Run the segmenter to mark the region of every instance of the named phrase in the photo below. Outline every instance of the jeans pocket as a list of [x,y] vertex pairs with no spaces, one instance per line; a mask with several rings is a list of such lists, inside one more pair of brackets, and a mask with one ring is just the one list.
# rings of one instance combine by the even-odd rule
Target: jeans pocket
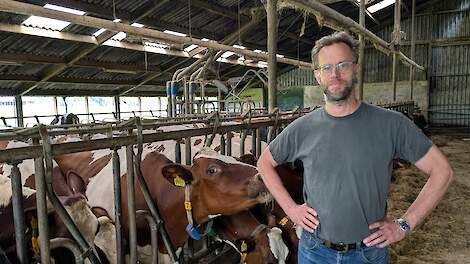
[[313,250],[319,246],[320,242],[312,236],[314,235],[306,232],[308,231],[303,230],[299,244],[299,246],[300,246],[307,250]]
[[374,246],[375,247],[370,247],[362,248],[360,251],[361,256],[366,263],[381,264],[387,264],[388,262],[388,247],[383,248],[379,248]]

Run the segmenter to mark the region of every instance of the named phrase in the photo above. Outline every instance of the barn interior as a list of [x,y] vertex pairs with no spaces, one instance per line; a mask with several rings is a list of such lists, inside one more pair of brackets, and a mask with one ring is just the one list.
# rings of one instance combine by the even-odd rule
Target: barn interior
[[[117,149],[125,151],[125,146],[141,146],[132,159],[140,161],[142,147],[154,141],[177,139],[171,154],[176,163],[191,165],[194,154],[185,143],[205,134],[204,142],[218,141],[219,153],[229,155],[234,151],[228,133],[234,130],[242,141],[236,151],[238,156],[250,151],[257,159],[261,154],[265,140],[268,144],[277,132],[296,118],[324,104],[324,94],[313,73],[311,53],[316,40],[336,31],[347,31],[360,41],[358,64],[361,70],[355,89],[359,100],[421,118],[419,125],[446,155],[455,169],[456,179],[444,201],[411,238],[393,245],[390,252],[390,263],[465,263],[470,258],[468,206],[470,179],[470,65],[470,0],[206,0],[1,0],[0,8],[0,140],[29,140],[31,146],[12,151],[0,149],[0,161],[16,167],[25,159],[45,160],[45,175],[52,172],[52,155],[111,148],[109,160],[119,159]],[[427,176],[408,164],[394,172],[398,179],[391,184],[389,204],[393,213],[400,214],[409,206],[425,182]],[[111,135],[117,131],[129,133],[124,136],[74,144],[45,143],[48,136],[68,135],[74,132],[86,134],[86,130]],[[164,129],[155,134],[147,135],[141,130],[180,123],[189,127],[193,123],[205,123],[207,127],[195,126],[192,131]],[[44,239],[36,257],[42,263],[49,263],[50,244]],[[70,246],[78,256],[87,250],[86,240],[79,239]],[[28,249],[15,251],[21,263],[29,263]],[[44,202],[49,195],[47,177],[39,199]],[[136,242],[131,237],[131,261],[137,259]],[[16,247],[20,248],[31,242],[16,236]],[[194,261],[218,262],[217,258],[210,260],[193,253]],[[157,239],[163,239],[167,250],[173,249],[167,239],[161,234]],[[151,218],[159,213],[149,205]],[[118,254],[117,264],[124,260],[124,252]],[[151,263],[157,263],[155,249],[152,254]],[[40,219],[40,230],[48,224]],[[102,263],[91,256],[91,263]],[[141,175],[136,171],[136,184]],[[263,126],[276,129],[261,130]],[[177,260],[172,252],[170,260]]]

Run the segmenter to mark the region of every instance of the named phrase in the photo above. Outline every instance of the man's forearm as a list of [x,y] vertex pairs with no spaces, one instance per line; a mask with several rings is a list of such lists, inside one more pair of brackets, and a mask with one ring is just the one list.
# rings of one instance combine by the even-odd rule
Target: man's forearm
[[453,176],[453,172],[451,168],[447,166],[435,171],[432,171],[430,176],[427,182],[421,191],[416,199],[408,209],[403,218],[407,221],[413,231],[424,219],[437,205],[443,197],[447,190],[452,180]]
[[258,169],[260,173],[264,183],[280,206],[285,211],[291,207],[296,205],[295,201],[291,197],[285,188],[275,168],[275,164],[269,151],[269,150],[263,152],[258,162]]

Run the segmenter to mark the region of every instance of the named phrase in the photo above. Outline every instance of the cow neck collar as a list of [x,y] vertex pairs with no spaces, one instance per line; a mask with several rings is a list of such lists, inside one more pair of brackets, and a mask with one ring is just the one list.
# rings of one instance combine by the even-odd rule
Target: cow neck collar
[[[196,240],[200,240],[203,236],[210,232],[210,231],[212,227],[212,219],[216,217],[220,216],[220,214],[216,215],[207,215],[203,214],[204,216],[203,217],[196,215],[193,218],[193,205],[191,201],[191,195],[192,185],[188,183],[185,187],[185,198],[184,205],[186,213],[188,224],[186,227],[186,231],[189,236]],[[201,222],[203,222],[207,220],[211,220],[207,226],[205,232],[201,235],[196,228],[197,224],[195,224],[195,222],[194,218],[201,220]]]

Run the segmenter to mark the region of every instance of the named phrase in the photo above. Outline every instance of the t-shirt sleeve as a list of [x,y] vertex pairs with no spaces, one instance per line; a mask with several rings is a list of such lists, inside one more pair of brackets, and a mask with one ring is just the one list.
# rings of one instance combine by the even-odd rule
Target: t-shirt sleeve
[[297,141],[296,136],[298,132],[295,127],[296,127],[295,122],[287,126],[269,145],[269,149],[274,160],[277,164],[281,164],[289,162],[293,162],[296,158],[295,156],[297,152]]
[[426,154],[431,147],[432,143],[430,139],[426,137],[423,133],[412,121],[405,117],[399,117],[399,123],[397,133],[397,142],[395,150],[395,157],[403,159],[408,161],[414,164]]

